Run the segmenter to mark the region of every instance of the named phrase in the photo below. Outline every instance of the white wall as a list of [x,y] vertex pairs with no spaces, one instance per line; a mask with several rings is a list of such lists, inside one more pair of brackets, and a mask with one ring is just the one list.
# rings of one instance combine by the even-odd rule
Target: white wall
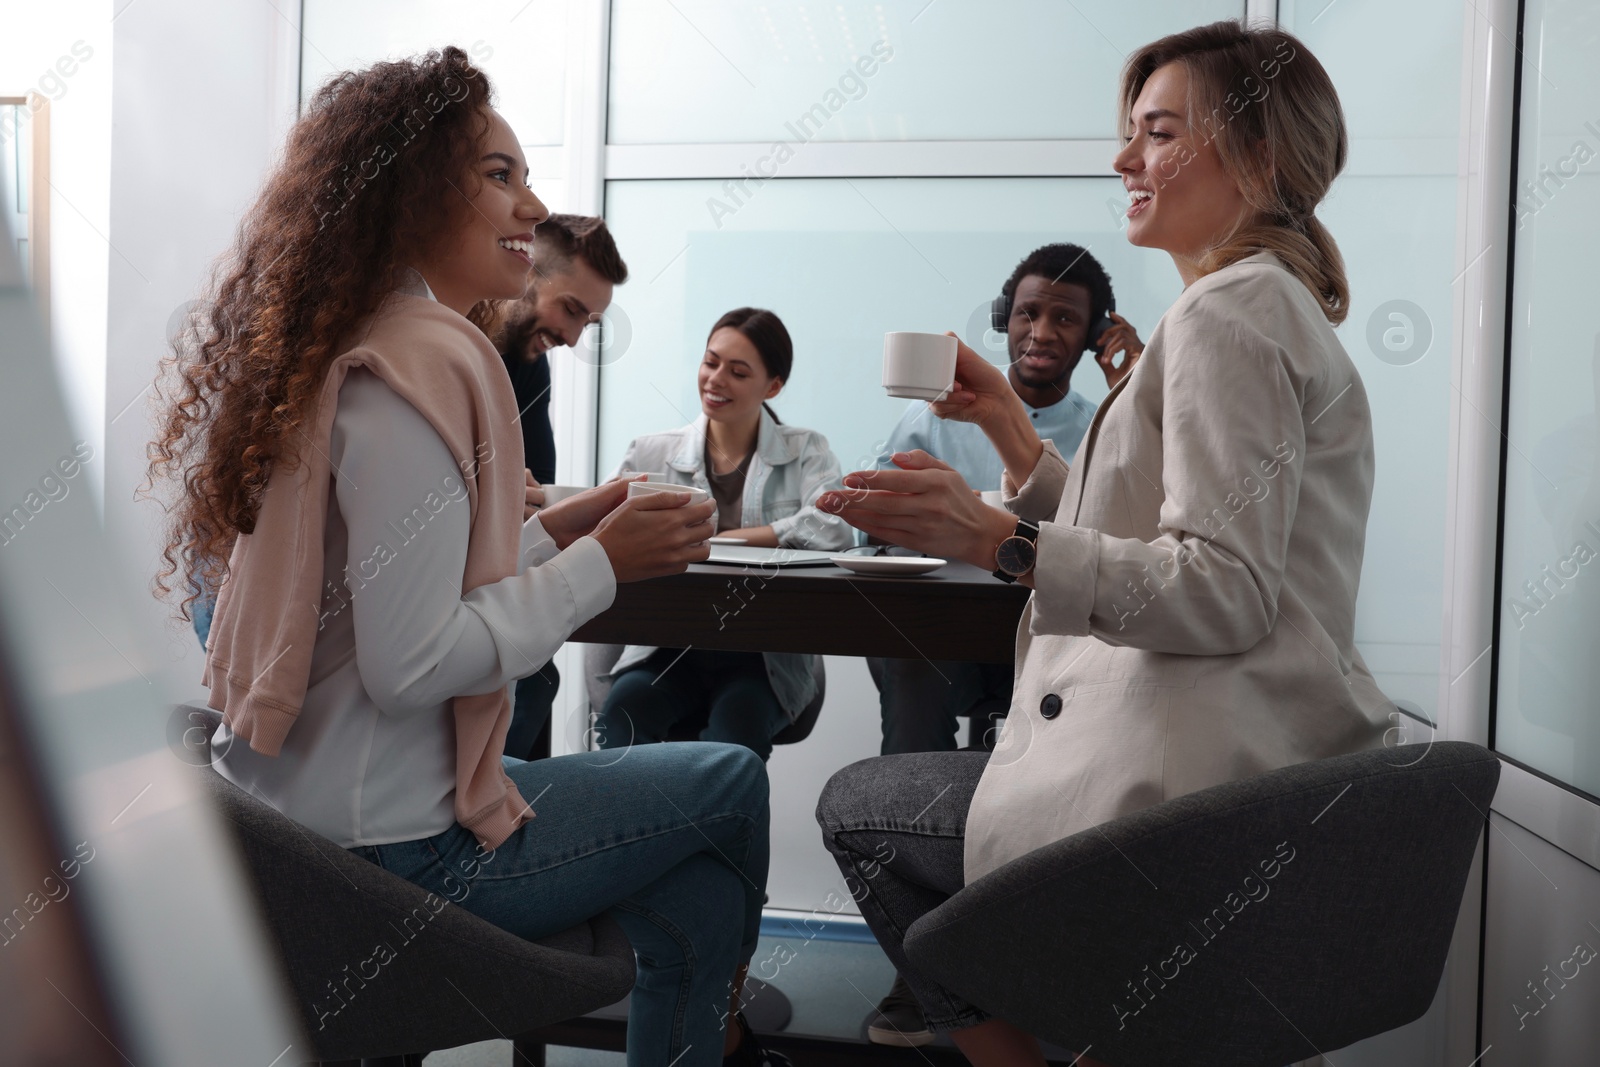
[[[111,188],[108,237],[127,257],[111,256],[107,297],[105,390],[106,514],[108,525],[127,539],[125,557],[153,577],[160,547],[161,512],[152,502],[135,503],[134,491],[144,478],[145,446],[153,437],[149,399],[173,311],[199,294],[211,263],[230,246],[238,219],[251,202],[293,109],[297,38],[290,22],[299,5],[230,0],[198,5],[190,0],[139,0],[124,4],[112,28],[117,58],[110,152]],[[175,624],[166,637],[170,656],[193,666],[179,672],[199,686],[202,658],[193,633]]]
[[[5,10],[6,33],[0,34],[0,96],[17,96],[33,90],[49,99],[51,271],[50,339],[75,441],[88,441],[98,458],[104,451],[107,264],[114,254],[107,241],[110,185],[109,148],[112,117],[112,0],[67,0],[48,4],[8,5]],[[105,475],[105,464],[93,460],[84,467],[89,492],[99,502]],[[18,137],[31,136],[31,126],[23,126]]]

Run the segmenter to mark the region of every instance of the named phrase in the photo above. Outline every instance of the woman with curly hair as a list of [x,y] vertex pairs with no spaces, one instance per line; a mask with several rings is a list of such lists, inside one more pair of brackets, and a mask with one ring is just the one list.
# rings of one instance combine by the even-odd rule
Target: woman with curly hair
[[625,483],[609,484],[523,516],[529,495],[512,386],[482,326],[526,285],[533,228],[549,214],[531,190],[517,136],[491,107],[489,83],[458,48],[336,76],[316,94],[216,276],[207,315],[167,364],[162,429],[151,451],[150,478],[176,480],[160,592],[200,583],[219,590],[204,676],[224,720],[212,744],[217,771],[298,822],[515,934],[538,939],[608,910],[625,928],[639,955],[629,1026],[630,1064],[784,1063],[762,1051],[742,1021],[721,1031],[755,945],[768,866],[768,788],[761,761],[742,747],[698,743],[522,762],[501,758],[510,714],[507,684],[547,660],[572,631],[611,604],[617,583],[677,572],[706,556],[712,507],[675,494],[627,501]]

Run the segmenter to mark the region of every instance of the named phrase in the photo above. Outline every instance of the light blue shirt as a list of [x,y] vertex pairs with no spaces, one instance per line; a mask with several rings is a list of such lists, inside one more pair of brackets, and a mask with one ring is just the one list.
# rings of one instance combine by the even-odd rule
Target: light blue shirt
[[[878,461],[879,470],[894,467],[889,457],[896,452],[921,449],[955,469],[973,490],[999,490],[1004,465],[980,425],[941,419],[923,401],[912,401],[897,423]],[[1074,455],[1097,409],[1095,404],[1070,389],[1063,399],[1048,407],[1034,408],[1023,404],[1040,439],[1054,442],[1059,452],[1068,458]]]

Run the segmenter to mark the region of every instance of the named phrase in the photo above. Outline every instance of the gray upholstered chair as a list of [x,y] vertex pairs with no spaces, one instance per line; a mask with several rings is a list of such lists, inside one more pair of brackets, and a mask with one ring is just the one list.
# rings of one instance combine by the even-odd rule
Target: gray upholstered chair
[[1470,866],[1500,774],[1497,758],[1476,744],[1444,742],[1369,751],[1300,765],[1195,792],[1042,847],[975,881],[910,927],[904,948],[917,967],[966,999],[1061,1047],[1080,1050],[1115,1067],[1277,1067],[1405,1025],[1427,1011],[1440,982]]
[[[203,766],[197,772],[215,808],[231,824],[312,1049],[325,1062],[366,1058],[368,1063],[419,1064],[425,1052],[528,1032],[617,1002],[631,990],[635,972],[633,949],[619,926],[604,916],[536,943],[519,938],[362,859],[296,823]],[[179,711],[203,729],[185,732],[186,758],[201,765],[219,714],[190,704]]]
[[[591,712],[596,712],[603,706],[612,684],[610,672],[620,658],[626,645],[587,644],[583,652],[585,692]],[[812,659],[812,672],[816,687],[816,694],[793,722],[773,736],[774,745],[794,744],[804,740],[815,726],[826,697],[826,680],[823,657],[815,655]],[[706,723],[703,718],[700,722],[687,721],[674,726],[669,740],[694,740]]]

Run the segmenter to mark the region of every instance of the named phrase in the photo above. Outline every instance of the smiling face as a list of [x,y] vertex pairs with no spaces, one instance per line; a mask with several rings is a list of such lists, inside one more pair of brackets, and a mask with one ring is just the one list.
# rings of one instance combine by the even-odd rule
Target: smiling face
[[527,186],[528,168],[514,132],[501,116],[491,109],[488,113],[489,129],[459,191],[465,198],[450,205],[452,225],[424,263],[416,265],[438,301],[464,315],[479,301],[514,298],[524,293],[531,264],[533,228],[550,215],[547,209]]
[[1192,126],[1187,119],[1189,76],[1184,65],[1174,62],[1156,68],[1142,88],[1132,109],[1125,145],[1114,159],[1114,167],[1122,176],[1130,197],[1127,238],[1134,245],[1165,250],[1172,255],[1186,286],[1199,276],[1194,266],[1209,248],[1219,243],[1240,219],[1251,213],[1236,183],[1224,172],[1215,147],[1202,130]]
[[1086,344],[1092,302],[1089,290],[1079,283],[1056,282],[1042,275],[1027,275],[1018,282],[1007,327],[1007,341],[1011,364],[1011,374],[1023,385],[1035,388],[1059,386],[1063,391],[1081,357]]
[[582,256],[574,256],[566,270],[546,276],[535,271],[528,296],[533,328],[525,355],[535,356],[562,345],[575,346],[585,326],[599,322],[601,314],[610,306],[615,287],[597,272]]
[[756,346],[735,327],[722,327],[711,335],[698,371],[698,382],[702,411],[709,419],[737,426],[757,421],[762,403],[777,396],[783,387],[783,380],[769,376]]

